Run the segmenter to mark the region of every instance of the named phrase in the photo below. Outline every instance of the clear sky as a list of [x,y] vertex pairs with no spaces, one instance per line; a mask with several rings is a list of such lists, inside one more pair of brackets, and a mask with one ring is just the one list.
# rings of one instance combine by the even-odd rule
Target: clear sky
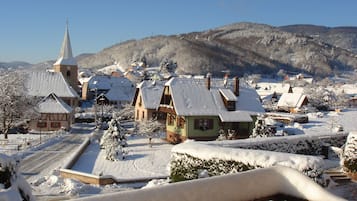
[[117,43],[132,39],[139,39],[154,35],[167,35],[201,31],[237,22],[249,22],[262,23],[277,26],[295,24],[311,24],[329,26],[357,26],[357,0],[351,0],[0,0],[0,62],[19,61],[25,61],[35,63],[57,58],[63,38],[66,22],[68,18],[72,47],[74,55],[85,53],[94,53]]

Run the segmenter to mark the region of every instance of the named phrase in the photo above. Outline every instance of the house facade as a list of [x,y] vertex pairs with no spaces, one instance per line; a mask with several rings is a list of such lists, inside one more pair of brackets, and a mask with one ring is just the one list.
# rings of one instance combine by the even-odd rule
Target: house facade
[[[247,138],[254,126],[252,116],[256,115],[256,111],[251,111],[247,108],[240,107],[242,103],[236,104],[240,101],[237,95],[244,96],[240,91],[238,78],[233,80],[232,89],[216,83],[212,83],[210,78],[205,79],[182,78],[173,78],[166,83],[161,99],[159,110],[161,112],[167,113],[166,124],[167,140],[173,143],[178,143],[186,139],[205,140],[213,140],[217,138],[221,129],[226,132],[234,130],[235,134],[235,138]],[[264,112],[261,103],[259,107],[252,105],[255,109],[260,107],[259,112]]]
[[153,81],[145,80],[138,84],[138,85],[136,89],[132,103],[132,104],[135,108],[135,121],[141,122],[150,120],[151,119],[156,119],[161,122],[165,124],[166,117],[166,113],[160,112],[158,110],[160,102],[160,100],[164,87],[164,82],[160,81]]
[[35,119],[30,120],[29,126],[31,130],[42,131],[54,131],[62,129],[69,130],[71,125],[74,121],[74,110],[67,104],[53,93],[51,93],[46,97],[39,102],[37,106],[37,111],[40,115],[40,117]]

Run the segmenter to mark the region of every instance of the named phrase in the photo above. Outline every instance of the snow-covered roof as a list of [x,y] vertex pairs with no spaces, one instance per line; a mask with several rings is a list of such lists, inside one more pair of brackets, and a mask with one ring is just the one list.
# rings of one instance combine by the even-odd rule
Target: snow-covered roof
[[134,95],[135,90],[134,86],[129,87],[123,86],[117,86],[119,87],[114,87],[109,90],[104,96],[110,101],[128,101],[128,102],[132,101],[132,99]]
[[232,91],[232,90],[225,88],[220,88],[219,90],[223,96],[224,96],[227,101],[237,101],[237,97],[236,96]]
[[118,87],[128,87],[133,88],[134,86],[132,82],[128,79],[124,77],[117,77],[105,75],[96,75],[94,76],[93,76],[89,79],[88,84],[89,89],[106,90],[110,90],[111,88]]
[[76,60],[75,59],[72,54],[72,50],[70,40],[68,26],[67,24],[64,37],[60,53],[59,57],[55,63],[53,64],[56,65],[64,65],[77,66]]
[[[264,113],[264,110],[259,100],[259,97],[255,91],[255,90],[248,87],[240,85],[240,96],[236,97],[230,88],[223,88],[223,79],[211,79],[211,89],[208,90],[205,83],[205,79],[183,78],[177,78],[177,77],[169,80],[165,85],[170,87],[172,97],[175,110],[178,115],[189,116],[199,115],[208,116],[219,116],[222,121],[231,122],[249,122],[253,121],[249,115],[256,115],[256,113]],[[236,110],[239,112],[228,112],[223,102],[221,95],[232,101],[237,101],[236,106]]]
[[51,93],[46,97],[41,100],[38,104],[38,112],[41,113],[71,113],[73,109],[67,104],[53,93]]
[[265,113],[265,111],[260,100],[260,98],[255,89],[254,89],[243,83],[240,83],[240,88],[239,86],[240,93],[239,91],[240,94],[236,103],[236,110],[242,111],[246,111],[247,112],[251,115],[255,115],[263,113]]
[[28,80],[27,78],[25,87],[26,86],[29,95],[34,96],[40,97],[44,97],[51,93],[55,93],[58,97],[62,97],[77,98],[79,97],[77,93],[74,90],[66,81],[61,73],[53,72],[33,72],[28,75]]
[[251,122],[253,121],[251,117],[248,112],[242,111],[220,111],[219,114],[219,116],[222,122]]
[[171,94],[176,113],[183,116],[193,116],[197,115],[210,116],[215,116],[218,114],[218,110],[214,100],[211,93],[204,84],[203,84],[197,79],[184,78],[180,78],[174,77],[168,81],[165,85],[170,87]]
[[306,99],[306,95],[304,95],[300,93],[284,93],[280,98],[277,105],[279,107],[288,107],[297,108],[301,107],[305,99]]
[[163,92],[164,87],[164,83],[161,81],[153,81],[143,80],[137,87],[139,90],[140,88],[143,103],[143,107],[147,109],[156,109],[159,107],[161,96]]

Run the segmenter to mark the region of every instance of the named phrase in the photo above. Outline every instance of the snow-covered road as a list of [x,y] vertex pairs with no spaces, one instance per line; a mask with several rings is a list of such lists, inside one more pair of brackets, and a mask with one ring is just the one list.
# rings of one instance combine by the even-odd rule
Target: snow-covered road
[[62,140],[58,141],[57,143],[43,149],[34,152],[23,159],[20,164],[20,170],[25,178],[31,183],[35,179],[39,176],[47,175],[51,170],[58,168],[58,164],[57,162],[61,161],[70,154],[72,150],[79,146],[83,141],[83,135],[73,134],[70,134],[63,136]]

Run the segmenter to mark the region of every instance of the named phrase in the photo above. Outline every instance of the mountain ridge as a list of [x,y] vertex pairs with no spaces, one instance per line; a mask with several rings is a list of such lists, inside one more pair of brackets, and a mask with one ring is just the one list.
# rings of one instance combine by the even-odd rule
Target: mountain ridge
[[[204,74],[208,72],[219,74],[228,70],[233,74],[242,75],[246,73],[266,73],[273,74],[282,69],[289,71],[306,73],[319,76],[327,76],[343,71],[357,69],[357,27],[328,27],[313,25],[291,25],[276,27],[264,24],[241,22],[226,25],[208,30],[172,35],[162,35],[152,36],[136,40],[129,40],[109,46],[94,54],[81,54],[76,57],[79,67],[96,69],[110,65],[117,64],[127,68],[135,61],[144,61],[150,66],[159,66],[164,61],[170,60],[177,63],[178,67],[177,72],[183,74]],[[46,61],[33,66],[50,67],[51,61]]]

